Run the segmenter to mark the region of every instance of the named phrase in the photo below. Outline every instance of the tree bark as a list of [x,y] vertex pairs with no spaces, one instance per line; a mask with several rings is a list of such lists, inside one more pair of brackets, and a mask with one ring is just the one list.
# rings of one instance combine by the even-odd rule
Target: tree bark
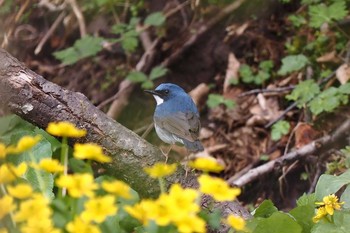
[[[0,107],[4,107],[13,113],[41,128],[46,128],[49,122],[66,121],[71,122],[79,127],[87,130],[87,136],[79,140],[79,142],[95,142],[102,146],[107,154],[113,158],[112,162],[104,166],[107,174],[113,176],[126,182],[143,197],[155,197],[159,192],[159,186],[157,181],[151,178],[143,172],[143,167],[151,165],[159,161],[164,161],[164,157],[160,150],[143,139],[136,134],[110,118],[91,104],[83,94],[70,91],[46,80],[41,76],[32,71],[3,49],[0,49]],[[185,187],[197,187],[196,174],[190,173],[185,177],[184,170],[180,167],[175,174],[168,178],[168,183],[180,183]],[[237,202],[216,204],[217,207],[221,209],[224,214],[233,213],[249,219],[249,213]]]

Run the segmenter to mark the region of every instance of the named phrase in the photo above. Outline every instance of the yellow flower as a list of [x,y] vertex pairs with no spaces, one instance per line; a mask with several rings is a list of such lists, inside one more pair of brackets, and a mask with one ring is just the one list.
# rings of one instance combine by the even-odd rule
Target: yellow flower
[[40,219],[40,221],[29,221],[21,226],[21,233],[60,233],[61,231],[53,226],[53,224],[52,219],[48,217],[49,218],[44,219]]
[[13,181],[17,178],[21,176],[25,173],[27,169],[27,165],[24,162],[19,165],[20,166],[15,167],[14,165],[10,164],[4,164],[0,166],[0,184],[4,184],[9,183]]
[[107,217],[111,215],[115,215],[118,209],[117,208],[115,202],[115,197],[111,195],[104,195],[106,196],[97,197],[90,199],[84,204],[85,210],[82,212],[81,217],[84,221],[89,222],[94,221],[97,223],[102,223]]
[[113,181],[103,181],[102,184],[102,188],[109,193],[119,196],[126,199],[130,199],[132,198],[131,193],[131,189],[128,184],[127,184],[122,181],[117,180]]
[[191,161],[188,164],[188,165],[193,168],[204,171],[205,172],[213,172],[217,173],[221,172],[224,168],[224,166],[223,166],[217,162],[214,158],[210,157],[203,157],[199,158],[195,159],[197,160]]
[[198,181],[200,185],[200,191],[205,194],[211,195],[215,200],[220,201],[231,201],[235,200],[237,196],[242,192],[239,188],[232,188],[223,180],[219,178],[212,177],[208,175],[202,174],[198,179]]
[[111,162],[112,160],[111,158],[104,154],[102,148],[98,145],[93,143],[89,143],[83,144],[76,143],[74,146],[74,152],[73,154],[75,158],[80,159],[85,159],[94,160],[103,163],[107,162]]
[[144,168],[144,170],[150,177],[155,178],[159,178],[164,177],[170,175],[175,172],[176,168],[176,164],[172,164],[170,165],[162,163],[157,163],[152,166],[153,167],[148,167]]
[[41,140],[41,136],[39,135],[37,135],[33,137],[31,136],[23,136],[18,142],[16,146],[10,146],[6,149],[8,153],[21,153],[30,149],[34,146]]
[[84,222],[80,217],[75,217],[75,219],[71,222],[68,223],[66,227],[66,230],[71,233],[99,233],[101,232],[98,226],[88,222]]
[[32,224],[36,222],[44,221],[45,219],[49,219],[52,213],[52,211],[49,206],[49,201],[46,197],[41,194],[35,194],[29,199],[21,202],[19,210],[14,216],[15,221],[20,222],[26,221],[29,225],[33,226]]
[[169,196],[168,201],[173,203],[172,204],[175,211],[174,218],[182,218],[183,216],[187,216],[190,214],[198,213],[200,210],[200,208],[196,201],[199,197],[199,194],[197,190],[186,188],[188,189],[184,189],[178,184],[173,184],[171,187],[167,196]]
[[245,227],[245,223],[246,224],[244,219],[238,216],[233,215],[229,215],[226,220],[229,226],[230,226],[236,230],[241,231],[242,229],[243,231]]
[[64,170],[64,166],[60,164],[60,162],[58,160],[49,158],[45,158],[40,161],[38,166],[39,168],[48,172],[51,173],[63,172]]
[[0,228],[0,233],[8,233],[8,230],[5,228]]
[[319,207],[317,210],[316,215],[312,218],[314,219],[312,219],[314,223],[316,223],[321,220],[321,219],[327,215],[327,211],[326,211],[325,207],[321,206],[323,207]]
[[85,173],[87,174],[82,174],[64,175],[60,176],[56,181],[57,186],[63,188],[67,188],[68,192],[71,197],[77,198],[81,197],[85,195],[89,197],[95,196],[93,191],[98,188],[98,184],[94,183],[93,175]]
[[7,153],[5,144],[1,143],[0,144],[0,159],[5,159],[6,157],[6,155]]
[[316,202],[317,206],[318,205],[324,206],[326,211],[329,215],[333,215],[334,213],[334,209],[339,210],[344,203],[344,202],[339,203],[338,198],[335,194],[331,194],[331,195],[326,196],[323,198],[323,202]]
[[6,195],[1,198],[0,199],[0,207],[1,205],[0,212],[0,220],[5,216],[10,213],[15,209],[15,205],[11,196]]
[[46,131],[51,134],[55,136],[64,137],[68,137],[77,138],[82,137],[86,135],[86,130],[79,129],[72,124],[72,123],[64,121],[60,122],[53,122],[49,123],[47,128]]
[[153,201],[147,199],[143,199],[140,203],[138,203],[133,206],[126,206],[124,207],[125,211],[133,217],[135,218],[145,225],[146,225],[149,219],[149,213],[155,204]]
[[7,186],[9,194],[14,197],[20,199],[24,199],[28,198],[33,194],[33,190],[31,186],[29,184],[21,183],[14,186]]
[[175,225],[176,225],[179,232],[184,233],[190,233],[194,232],[198,233],[202,233],[206,232],[206,225],[205,221],[201,218],[195,215],[192,215],[185,217],[175,221]]

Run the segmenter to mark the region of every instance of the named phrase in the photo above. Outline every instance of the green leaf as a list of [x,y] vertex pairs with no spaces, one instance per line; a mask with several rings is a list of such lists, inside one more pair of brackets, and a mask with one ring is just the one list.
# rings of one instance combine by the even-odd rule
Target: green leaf
[[300,108],[305,104],[308,102],[317,95],[320,91],[319,85],[313,80],[310,79],[310,80],[303,81],[298,84],[294,89],[291,94],[287,95],[286,98],[286,99],[291,100],[298,102],[298,105],[296,105]]
[[147,76],[142,72],[136,71],[132,71],[134,72],[130,72],[127,76],[126,79],[130,80],[132,82],[138,83],[147,81]]
[[282,65],[279,71],[278,72],[279,75],[285,75],[299,70],[303,68],[309,63],[308,58],[301,54],[297,55],[290,55],[282,59]]
[[254,83],[258,85],[262,84],[270,78],[270,74],[269,73],[262,70],[261,69],[255,77],[254,82]]
[[322,24],[327,23],[331,23],[333,19],[334,20],[339,20],[344,18],[347,14],[348,13],[345,1],[341,0],[338,0],[329,6],[324,5],[326,4],[320,4],[314,5],[309,7],[310,22],[310,26],[316,28],[318,28],[322,26]]
[[300,226],[302,226],[302,233],[309,233],[314,224],[312,220],[313,215],[314,217],[315,211],[314,204],[308,204],[310,205],[299,206],[291,210],[290,213],[295,219]]
[[278,140],[284,135],[288,134],[290,127],[290,126],[289,122],[281,120],[280,120],[272,126],[271,137],[274,141]]
[[212,210],[214,211],[207,211],[209,210],[204,211],[204,210],[199,213],[199,216],[207,222],[214,231],[215,228],[215,230],[219,229],[221,222],[222,214],[220,210],[216,209]]
[[302,231],[302,227],[290,216],[284,213],[278,212],[274,212],[269,218],[261,219],[258,223],[253,233],[280,233],[284,232],[293,233],[301,233]]
[[338,88],[332,87],[330,87],[321,93],[312,100],[310,102],[308,105],[310,109],[313,114],[317,115],[323,112],[331,112],[335,110],[336,108],[342,104],[346,104],[348,101],[348,96],[339,92]]
[[141,87],[144,89],[150,89],[154,87],[154,85],[153,81],[149,80],[144,81],[141,85]]
[[209,94],[207,102],[207,104],[209,108],[213,108],[219,106],[220,104],[224,104],[227,108],[231,109],[236,105],[234,101],[229,99],[225,99],[222,95],[216,94]]
[[346,172],[339,176],[335,176],[326,174],[321,175],[317,183],[315,191],[316,199],[321,201],[323,197],[332,194],[336,193],[337,191],[345,185],[348,185],[350,182],[350,170],[347,170]]
[[347,185],[346,189],[344,191],[341,196],[340,201],[340,202],[344,202],[344,205],[342,207],[346,209],[349,209],[350,207],[350,185]]
[[347,233],[349,232],[350,224],[350,214],[349,212],[341,211],[335,211],[333,217],[333,221],[320,221],[317,225],[316,223],[312,229],[311,228],[311,233]]
[[163,76],[167,73],[168,70],[165,68],[161,66],[156,66],[158,67],[154,67],[151,71],[149,77],[150,80],[154,80]]
[[161,12],[155,12],[147,16],[144,22],[145,25],[154,26],[161,26],[166,20],[166,19],[163,13]]
[[93,171],[90,165],[82,160],[74,158],[70,158],[69,161],[69,165],[70,169],[71,169],[76,173],[93,173]]
[[314,205],[314,204],[316,200],[315,195],[314,193],[310,194],[306,194],[304,193],[297,201],[297,206]]
[[73,64],[79,60],[88,57],[96,55],[98,52],[102,50],[102,44],[103,38],[97,37],[86,36],[76,41],[72,47],[53,53],[54,56],[62,62],[67,65]]
[[123,37],[121,41],[121,45],[122,47],[125,51],[130,53],[135,51],[137,47],[139,42],[137,38],[138,37]]
[[260,69],[266,72],[269,72],[274,66],[273,61],[269,60],[265,60],[265,61],[260,62],[259,67]]
[[288,18],[295,27],[299,27],[307,23],[306,19],[303,16],[299,15],[298,15],[293,14],[288,17]]
[[252,213],[252,214],[255,218],[259,217],[263,218],[267,218],[269,217],[278,210],[274,205],[271,200],[264,200],[259,206],[259,207],[255,209]]
[[240,66],[239,70],[239,74],[242,78],[242,81],[245,83],[252,83],[254,80],[254,76],[252,71],[250,67],[251,66],[249,66],[245,64],[244,64]]

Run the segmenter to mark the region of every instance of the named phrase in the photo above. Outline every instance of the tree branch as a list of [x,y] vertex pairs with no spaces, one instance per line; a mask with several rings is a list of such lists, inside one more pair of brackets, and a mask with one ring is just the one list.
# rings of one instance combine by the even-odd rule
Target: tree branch
[[255,180],[259,177],[268,173],[272,171],[274,167],[278,164],[283,164],[292,162],[303,157],[307,155],[314,154],[320,154],[331,149],[344,147],[347,144],[345,139],[350,136],[350,119],[341,124],[333,134],[325,136],[314,141],[296,150],[286,154],[283,156],[262,165],[258,167],[251,169],[239,178],[229,179],[228,181],[231,185],[235,185],[241,187]]

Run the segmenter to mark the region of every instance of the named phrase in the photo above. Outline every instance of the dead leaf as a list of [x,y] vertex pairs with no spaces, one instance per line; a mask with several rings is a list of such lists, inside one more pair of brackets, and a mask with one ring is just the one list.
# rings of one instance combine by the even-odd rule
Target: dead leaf
[[225,94],[227,92],[229,87],[233,82],[237,82],[238,80],[238,73],[240,65],[240,63],[237,59],[233,53],[229,53],[228,60],[228,65],[226,70],[226,74],[224,84],[223,90]]
[[316,61],[321,63],[322,62],[333,62],[337,60],[336,55],[336,51],[332,51],[332,52],[327,53],[317,58]]
[[248,120],[246,124],[251,126],[254,125],[258,125],[265,124],[265,123],[277,118],[281,113],[282,111],[279,110],[279,107],[277,98],[271,97],[272,98],[267,98],[262,94],[258,94],[257,98],[258,102],[258,103],[254,105],[250,108],[250,112],[253,116],[249,119]]
[[295,146],[297,149],[300,148],[305,145],[310,143],[311,142],[317,137],[318,133],[317,131],[312,128],[309,124],[305,123],[299,123],[295,131]]
[[347,83],[348,79],[349,81],[350,75],[350,68],[348,64],[345,63],[341,65],[336,71],[336,76],[340,83],[343,84]]

